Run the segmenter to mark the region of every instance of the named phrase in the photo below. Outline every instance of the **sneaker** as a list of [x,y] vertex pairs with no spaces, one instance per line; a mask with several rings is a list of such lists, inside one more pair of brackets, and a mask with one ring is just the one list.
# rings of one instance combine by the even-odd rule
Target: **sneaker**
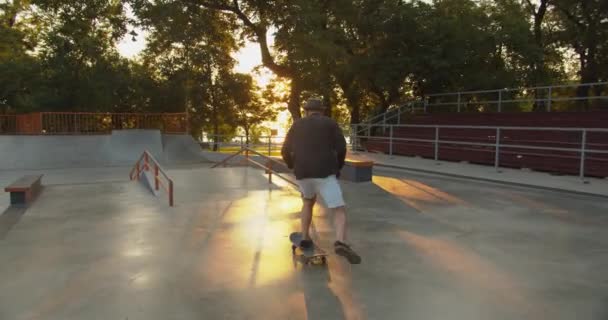
[[313,247],[313,243],[312,240],[306,239],[300,241],[300,248],[305,249],[309,249]]
[[335,253],[341,256],[343,256],[352,264],[360,264],[361,262],[361,258],[351,247],[344,243],[339,241],[334,242]]

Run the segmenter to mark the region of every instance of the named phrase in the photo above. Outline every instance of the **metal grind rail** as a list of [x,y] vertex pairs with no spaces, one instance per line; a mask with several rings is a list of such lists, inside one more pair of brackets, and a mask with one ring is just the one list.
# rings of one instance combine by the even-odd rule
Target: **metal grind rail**
[[[133,168],[130,173],[130,179],[132,180],[139,179],[142,173],[146,171],[150,171],[150,163],[154,164],[154,187],[157,192],[161,186],[168,194],[169,198],[169,205],[173,207],[174,203],[173,180],[169,178],[165,171],[161,167],[158,161],[146,150],[145,150],[138,160]],[[167,185],[161,180],[160,175],[161,175],[167,180]]]
[[[241,154],[246,152],[245,159],[249,162],[264,170],[268,173],[268,179],[269,183],[272,183],[272,176],[273,174],[280,178],[294,187],[299,190],[298,185],[290,179],[278,173],[272,169],[272,163],[275,163],[279,165],[283,166],[284,164],[277,160],[267,156],[257,151],[247,147],[242,147],[240,150],[219,162],[213,165],[212,168],[215,168],[222,165],[225,166],[227,162]],[[266,165],[263,164],[249,157],[249,153],[254,154],[266,160]]]

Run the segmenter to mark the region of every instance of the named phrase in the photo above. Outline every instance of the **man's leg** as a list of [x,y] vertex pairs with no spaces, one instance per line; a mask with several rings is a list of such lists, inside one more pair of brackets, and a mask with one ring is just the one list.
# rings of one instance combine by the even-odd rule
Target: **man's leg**
[[315,202],[314,196],[313,199],[308,199],[302,198],[303,202],[301,213],[301,231],[303,235],[303,239],[307,240],[311,239],[309,232],[312,219],[312,215]]
[[316,198],[316,189],[314,181],[315,180],[309,179],[297,180],[301,193],[303,203],[301,211],[301,230],[303,237],[303,239],[300,244],[300,247],[306,248],[310,248],[313,244],[311,240],[309,229],[312,221],[312,213]]
[[337,240],[344,243],[346,242],[346,231],[347,227],[346,210],[345,206],[341,206],[334,209],[334,222],[336,233],[336,240]]
[[328,208],[332,209],[334,216],[334,227],[336,231],[336,240],[334,244],[336,254],[343,256],[348,259],[349,263],[357,264],[361,262],[360,256],[346,243],[347,229],[346,209],[340,186],[335,176],[328,177],[321,183],[319,192],[325,201]]

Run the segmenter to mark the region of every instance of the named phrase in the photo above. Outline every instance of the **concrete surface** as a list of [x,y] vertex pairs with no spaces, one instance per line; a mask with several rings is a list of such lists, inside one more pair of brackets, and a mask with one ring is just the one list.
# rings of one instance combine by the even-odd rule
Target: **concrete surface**
[[443,161],[437,161],[415,157],[393,156],[375,153],[357,152],[349,152],[347,156],[349,159],[372,161],[379,167],[402,169],[419,172],[439,174],[449,176],[503,183],[514,185],[527,186],[559,191],[564,191],[592,195],[608,196],[608,179],[600,179],[587,177],[583,180],[576,176],[558,175],[552,175],[548,173],[525,170],[502,168],[497,172],[494,167],[466,163]]
[[114,130],[110,135],[98,135],[82,136],[74,135],[62,136],[54,135],[50,136],[0,135],[0,170],[50,169],[100,167],[105,166],[124,166],[133,165],[146,149],[160,162],[165,165],[185,163],[198,163],[207,161],[202,154],[198,143],[188,135],[162,135],[159,130]]
[[[376,170],[373,183],[342,183],[349,208],[349,239],[363,257],[363,264],[351,266],[338,256],[330,255],[328,267],[303,268],[292,261],[288,234],[298,228],[299,194],[280,183],[269,188],[263,172],[245,167],[211,169],[193,165],[170,168],[169,173],[176,183],[176,207],[170,208],[163,194],[156,197],[140,183],[130,182],[124,168],[46,171],[46,185],[40,197],[26,213],[8,209],[0,217],[0,319],[122,319],[464,319],[608,319],[608,220],[606,199],[396,171]],[[318,206],[314,218],[316,242],[330,251],[333,240],[331,215]],[[0,172],[0,183],[22,172]]]

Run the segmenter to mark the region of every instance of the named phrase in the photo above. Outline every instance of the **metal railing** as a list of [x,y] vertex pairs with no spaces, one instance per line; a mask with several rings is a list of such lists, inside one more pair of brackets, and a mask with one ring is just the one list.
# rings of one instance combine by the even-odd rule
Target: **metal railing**
[[386,124],[401,124],[402,114],[407,113],[464,112],[499,112],[516,111],[520,112],[537,111],[544,111],[549,112],[558,111],[586,110],[591,106],[608,108],[608,82],[595,82],[597,83],[570,84],[519,88],[511,88],[431,94],[419,100],[408,101],[402,104],[394,106],[384,112],[368,118],[361,123],[368,124],[377,123]]
[[119,129],[158,129],[165,133],[186,133],[188,129],[188,121],[186,113],[105,113],[83,112],[41,112],[25,114],[0,116],[0,134],[29,134],[52,135],[79,134],[104,134]]
[[[298,185],[290,179],[287,178],[272,169],[272,163],[275,163],[281,166],[285,166],[282,162],[267,156],[255,150],[245,146],[243,146],[240,150],[217,163],[211,167],[214,168],[221,166],[225,167],[230,160],[244,153],[245,153],[245,159],[249,162],[260,168],[265,170],[268,175],[268,180],[269,184],[272,183],[272,176],[273,174],[278,177],[285,181],[294,187],[299,190]],[[252,159],[249,155],[249,153],[254,154],[266,160],[266,165]]]
[[[441,146],[449,146],[453,148],[475,147],[475,149],[461,150],[460,158],[456,149],[456,155],[452,152],[451,160],[465,160],[467,152],[491,152],[493,156],[493,164],[497,171],[501,164],[501,155],[508,151],[522,156],[546,157],[554,157],[562,159],[571,158],[573,154],[578,154],[578,174],[581,179],[585,177],[586,163],[591,160],[604,163],[602,168],[608,168],[608,157],[595,159],[590,159],[589,154],[608,155],[608,129],[602,128],[566,128],[532,127],[486,126],[429,125],[374,125],[383,129],[386,134],[378,136],[353,134],[353,141],[352,150],[363,150],[384,151],[390,155],[399,154],[396,148],[404,145],[409,154],[424,153],[419,150],[432,148],[432,158],[436,161],[441,159]],[[561,133],[561,140],[542,139],[539,132],[548,132],[552,134]],[[446,132],[454,138],[441,139],[442,133]],[[538,132],[535,134],[522,134],[522,132]],[[554,154],[542,153],[547,151],[554,152]],[[547,168],[552,166],[547,162]],[[409,130],[413,132],[399,132]],[[471,134],[475,130],[478,134]],[[414,145],[421,142],[423,145]]]
[[[254,141],[246,142],[246,137],[242,135],[208,135],[204,137],[199,137],[198,141],[202,148],[212,151],[231,153],[239,150],[243,147],[247,147],[269,156],[279,156],[282,148],[285,137],[283,136],[262,136]],[[347,144],[350,145],[350,130],[344,130]]]
[[16,132],[17,130],[17,116],[15,115],[0,115],[0,134],[12,134]]
[[[145,150],[140,157],[134,166],[129,175],[131,180],[135,180],[140,178],[141,174],[145,172],[150,171],[150,163],[154,164],[154,185],[155,191],[158,191],[160,186],[168,193],[169,201],[169,205],[172,207],[174,204],[173,180],[169,178],[165,171],[161,167],[158,161],[146,150]],[[165,185],[160,178],[161,174],[167,181],[168,185]]]
[[231,153],[239,150],[244,147],[248,147],[259,152],[264,153],[269,156],[279,154],[285,137],[279,136],[264,136],[258,137],[253,141],[246,142],[246,137],[241,135],[208,135],[205,137],[200,137],[199,142],[203,148],[213,151]]

